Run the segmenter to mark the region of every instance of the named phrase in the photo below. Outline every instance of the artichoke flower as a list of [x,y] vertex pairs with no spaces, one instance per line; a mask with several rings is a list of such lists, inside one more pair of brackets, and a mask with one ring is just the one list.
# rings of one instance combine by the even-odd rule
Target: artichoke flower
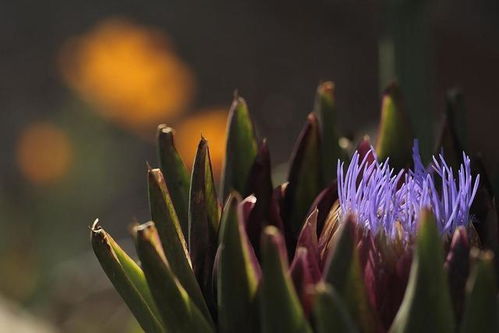
[[[327,82],[319,85],[314,111],[308,117],[291,158],[287,182],[276,186],[272,183],[270,155],[266,140],[258,140],[245,101],[236,95],[228,118],[226,156],[221,184],[218,188],[212,173],[208,142],[201,137],[190,177],[175,147],[173,129],[161,124],[158,130],[160,168],[147,170],[151,221],[132,228],[139,262],[127,255],[97,221],[91,226],[91,240],[94,251],[105,272],[144,330],[150,332],[492,332],[498,331],[497,258],[498,245],[497,210],[486,172],[480,161],[459,150],[462,145],[452,122],[445,121],[438,146],[446,149],[426,164],[421,160],[417,141],[411,137],[400,93],[396,85],[390,86],[383,95],[381,122],[375,149],[365,138],[350,156],[338,144],[339,134],[335,125],[336,108],[333,83]],[[453,107],[446,112],[452,117]]]

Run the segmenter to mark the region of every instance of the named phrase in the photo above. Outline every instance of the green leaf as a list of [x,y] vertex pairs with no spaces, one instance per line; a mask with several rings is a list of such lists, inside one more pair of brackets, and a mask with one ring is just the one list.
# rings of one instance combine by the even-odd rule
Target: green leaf
[[385,90],[382,101],[381,120],[376,143],[376,152],[381,162],[390,156],[390,166],[400,169],[409,166],[412,160],[411,154],[411,150],[413,142],[412,132],[405,111],[403,110],[401,93],[397,85],[392,84]]
[[322,284],[317,285],[316,289],[315,302],[313,312],[314,320],[316,327],[317,333],[348,332],[357,332],[358,330],[353,322],[346,306],[342,299],[331,285],[322,283]]
[[158,139],[158,153],[161,170],[165,178],[166,185],[170,192],[172,201],[180,223],[184,235],[187,235],[188,231],[188,212],[189,190],[189,174],[179,154],[176,149],[174,142],[175,131],[171,128],[166,126],[165,124],[161,124],[158,127],[157,141]]
[[231,106],[228,118],[227,131],[226,153],[222,177],[222,202],[228,196],[231,191],[236,191],[245,197],[251,193],[247,193],[247,183],[248,175],[257,153],[257,142],[254,127],[250,117],[246,102],[240,97],[236,95]]
[[137,264],[126,254],[106,231],[99,225],[97,219],[91,227],[91,241],[94,252],[106,274],[137,320],[143,329],[148,332],[166,332],[160,319],[158,311],[153,300],[143,272]]
[[230,194],[223,212],[220,235],[220,247],[218,271],[218,315],[220,332],[254,332],[258,330],[258,313],[256,305],[256,293],[258,285],[259,275],[254,265],[256,261],[249,244],[239,209],[240,199],[237,194]]
[[341,222],[340,229],[333,235],[331,252],[327,261],[324,273],[326,282],[331,284],[340,294],[345,303],[352,318],[359,324],[361,329],[366,332],[376,331],[377,325],[377,321],[370,306],[367,295],[363,278],[363,273],[360,264],[359,256],[356,244],[356,223],[351,215]]
[[212,327],[192,300],[187,292],[172,271],[170,265],[163,252],[157,231],[153,223],[150,222],[139,226],[134,229],[135,232],[137,252],[149,286],[164,323],[168,330],[172,332],[214,332]]
[[455,332],[455,325],[453,311],[450,298],[447,279],[443,269],[443,250],[442,245],[433,214],[428,210],[423,210],[420,215],[418,231],[415,247],[415,251],[408,283],[402,303],[391,327],[389,332]]
[[304,223],[311,205],[322,188],[322,175],[319,127],[317,117],[312,113],[308,116],[306,124],[300,135],[291,160],[291,165],[288,177],[289,182],[287,186],[284,200],[285,204],[285,220],[289,229],[292,243],[295,243]]
[[213,291],[212,276],[213,265],[218,243],[218,233],[220,214],[216,194],[209,152],[207,140],[201,138],[196,155],[192,172],[190,193],[189,212],[189,251],[191,256],[194,273],[200,285],[206,300],[210,309],[214,308],[216,304]]
[[492,252],[488,251],[481,253],[475,248],[472,252],[472,257],[476,257],[476,261],[466,285],[466,298],[464,312],[461,327],[461,332],[497,332],[499,328],[495,317],[497,312],[496,296],[497,298],[496,280],[493,256]]
[[336,178],[336,167],[338,159],[344,160],[346,155],[342,148],[339,145],[339,136],[336,124],[336,110],[335,87],[333,82],[323,82],[318,86],[316,96],[314,110],[319,119],[322,141],[322,158],[325,186]]
[[210,314],[199,285],[193,272],[192,266],[187,248],[187,245],[183,234],[167,187],[161,171],[158,169],[150,169],[148,172],[148,177],[149,199],[151,215],[159,234],[165,255],[168,261],[171,265],[172,270],[196,304],[206,317],[209,318]]
[[261,296],[261,316],[262,332],[283,332],[294,333],[311,332],[311,329],[306,319],[298,297],[288,273],[288,267],[287,256],[283,239],[277,228],[273,226],[267,226],[264,230],[261,247],[263,259],[263,276]]
[[441,126],[440,135],[436,149],[436,154],[443,150],[445,154],[445,158],[448,165],[458,170],[461,163],[463,163],[462,154],[463,151],[467,151],[466,116],[464,106],[463,95],[458,91],[454,90],[447,93],[446,98],[447,106],[443,121]]

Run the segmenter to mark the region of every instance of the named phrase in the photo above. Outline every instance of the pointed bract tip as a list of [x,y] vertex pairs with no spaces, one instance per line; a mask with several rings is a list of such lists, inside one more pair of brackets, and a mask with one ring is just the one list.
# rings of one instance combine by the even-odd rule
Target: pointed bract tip
[[318,87],[318,91],[321,95],[322,94],[334,95],[335,91],[335,86],[334,82],[330,81],[326,81],[321,83],[320,83]]
[[239,106],[243,106],[245,109],[247,106],[246,102],[244,98],[240,96],[238,90],[235,90],[233,96],[233,100],[230,109],[230,113],[236,112],[239,107]]
[[274,226],[270,226],[272,225],[265,227],[265,228],[262,235],[264,239],[268,241],[272,241],[272,242],[281,237],[281,234],[278,229]]
[[307,123],[312,126],[318,126],[318,119],[316,114],[312,112],[307,115]]
[[428,224],[432,224],[436,226],[435,219],[435,217],[431,209],[429,208],[422,208],[419,216],[418,227],[420,229],[424,227],[424,226]]
[[98,232],[102,229],[99,223],[99,219],[97,218],[96,218],[90,227],[90,230],[93,232]]
[[142,233],[155,227],[153,221],[148,221],[148,222],[141,224],[136,225],[134,229],[138,232]]
[[167,125],[168,124],[162,124],[158,125],[157,129],[159,133],[164,134],[174,134],[175,132],[175,130]]
[[454,231],[451,243],[451,248],[458,246],[462,246],[469,247],[469,239],[468,234],[464,226],[460,226]]

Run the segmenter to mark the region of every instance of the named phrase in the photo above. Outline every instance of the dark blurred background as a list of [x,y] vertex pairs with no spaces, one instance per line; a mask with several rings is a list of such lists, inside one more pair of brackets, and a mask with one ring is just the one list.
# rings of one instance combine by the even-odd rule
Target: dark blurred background
[[[1,331],[32,332],[136,332],[137,326],[105,277],[89,249],[88,226],[97,217],[125,248],[130,248],[126,227],[135,219],[142,221],[148,219],[145,180],[146,161],[156,165],[155,132],[158,123],[167,123],[177,129],[177,146],[189,167],[200,133],[208,138],[217,173],[223,159],[225,117],[235,89],[247,100],[261,137],[268,137],[275,169],[282,170],[306,116],[312,109],[317,83],[331,79],[336,85],[339,130],[343,135],[354,142],[377,127],[382,87],[394,78],[401,83],[415,132],[422,142],[424,152],[430,154],[444,107],[446,90],[457,87],[464,93],[470,151],[483,153],[487,168],[498,175],[499,147],[496,133],[499,120],[497,93],[499,86],[499,1],[341,1],[337,0],[289,1],[199,1],[195,0],[137,1],[0,1],[0,224],[0,314]],[[275,176],[282,180],[282,171]]]

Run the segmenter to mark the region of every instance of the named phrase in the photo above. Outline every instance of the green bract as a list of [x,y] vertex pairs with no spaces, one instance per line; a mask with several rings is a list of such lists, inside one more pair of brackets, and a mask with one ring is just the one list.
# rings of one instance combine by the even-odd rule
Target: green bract
[[[308,116],[290,161],[287,183],[272,185],[270,156],[266,141],[258,139],[245,101],[236,95],[228,117],[226,154],[221,183],[216,185],[212,172],[208,142],[201,137],[190,177],[175,147],[173,129],[160,124],[158,131],[159,151],[159,168],[147,170],[151,221],[132,228],[140,264],[132,260],[96,221],[91,228],[92,247],[105,272],[144,330],[148,332],[492,332],[498,332],[497,260],[498,242],[497,213],[494,196],[480,160],[471,159],[471,171],[482,176],[470,213],[470,221],[462,221],[452,234],[442,232],[435,220],[440,215],[429,209],[418,210],[416,231],[410,231],[404,221],[394,220],[390,228],[368,229],[355,213],[342,211],[338,193],[338,182],[342,191],[356,188],[361,181],[360,175],[336,182],[336,163],[353,155],[338,145],[339,133],[335,125],[336,107],[333,82],[326,82],[319,85],[313,113]],[[383,95],[381,120],[376,145],[377,157],[366,140],[359,144],[353,163],[364,160],[360,168],[346,174],[361,175],[375,159],[391,158],[396,173],[413,175],[411,154],[412,136],[398,87],[392,84]],[[444,147],[450,167],[462,164],[463,131],[455,119],[462,119],[462,99],[450,94],[447,112],[437,147]],[[431,178],[420,162],[417,169],[425,178],[414,176],[416,182]],[[373,201],[368,200],[351,207],[362,209]],[[460,200],[444,197],[444,203]],[[433,191],[434,198],[440,196],[438,188]],[[452,189],[452,176],[446,185]],[[409,203],[401,199],[400,206]]]

